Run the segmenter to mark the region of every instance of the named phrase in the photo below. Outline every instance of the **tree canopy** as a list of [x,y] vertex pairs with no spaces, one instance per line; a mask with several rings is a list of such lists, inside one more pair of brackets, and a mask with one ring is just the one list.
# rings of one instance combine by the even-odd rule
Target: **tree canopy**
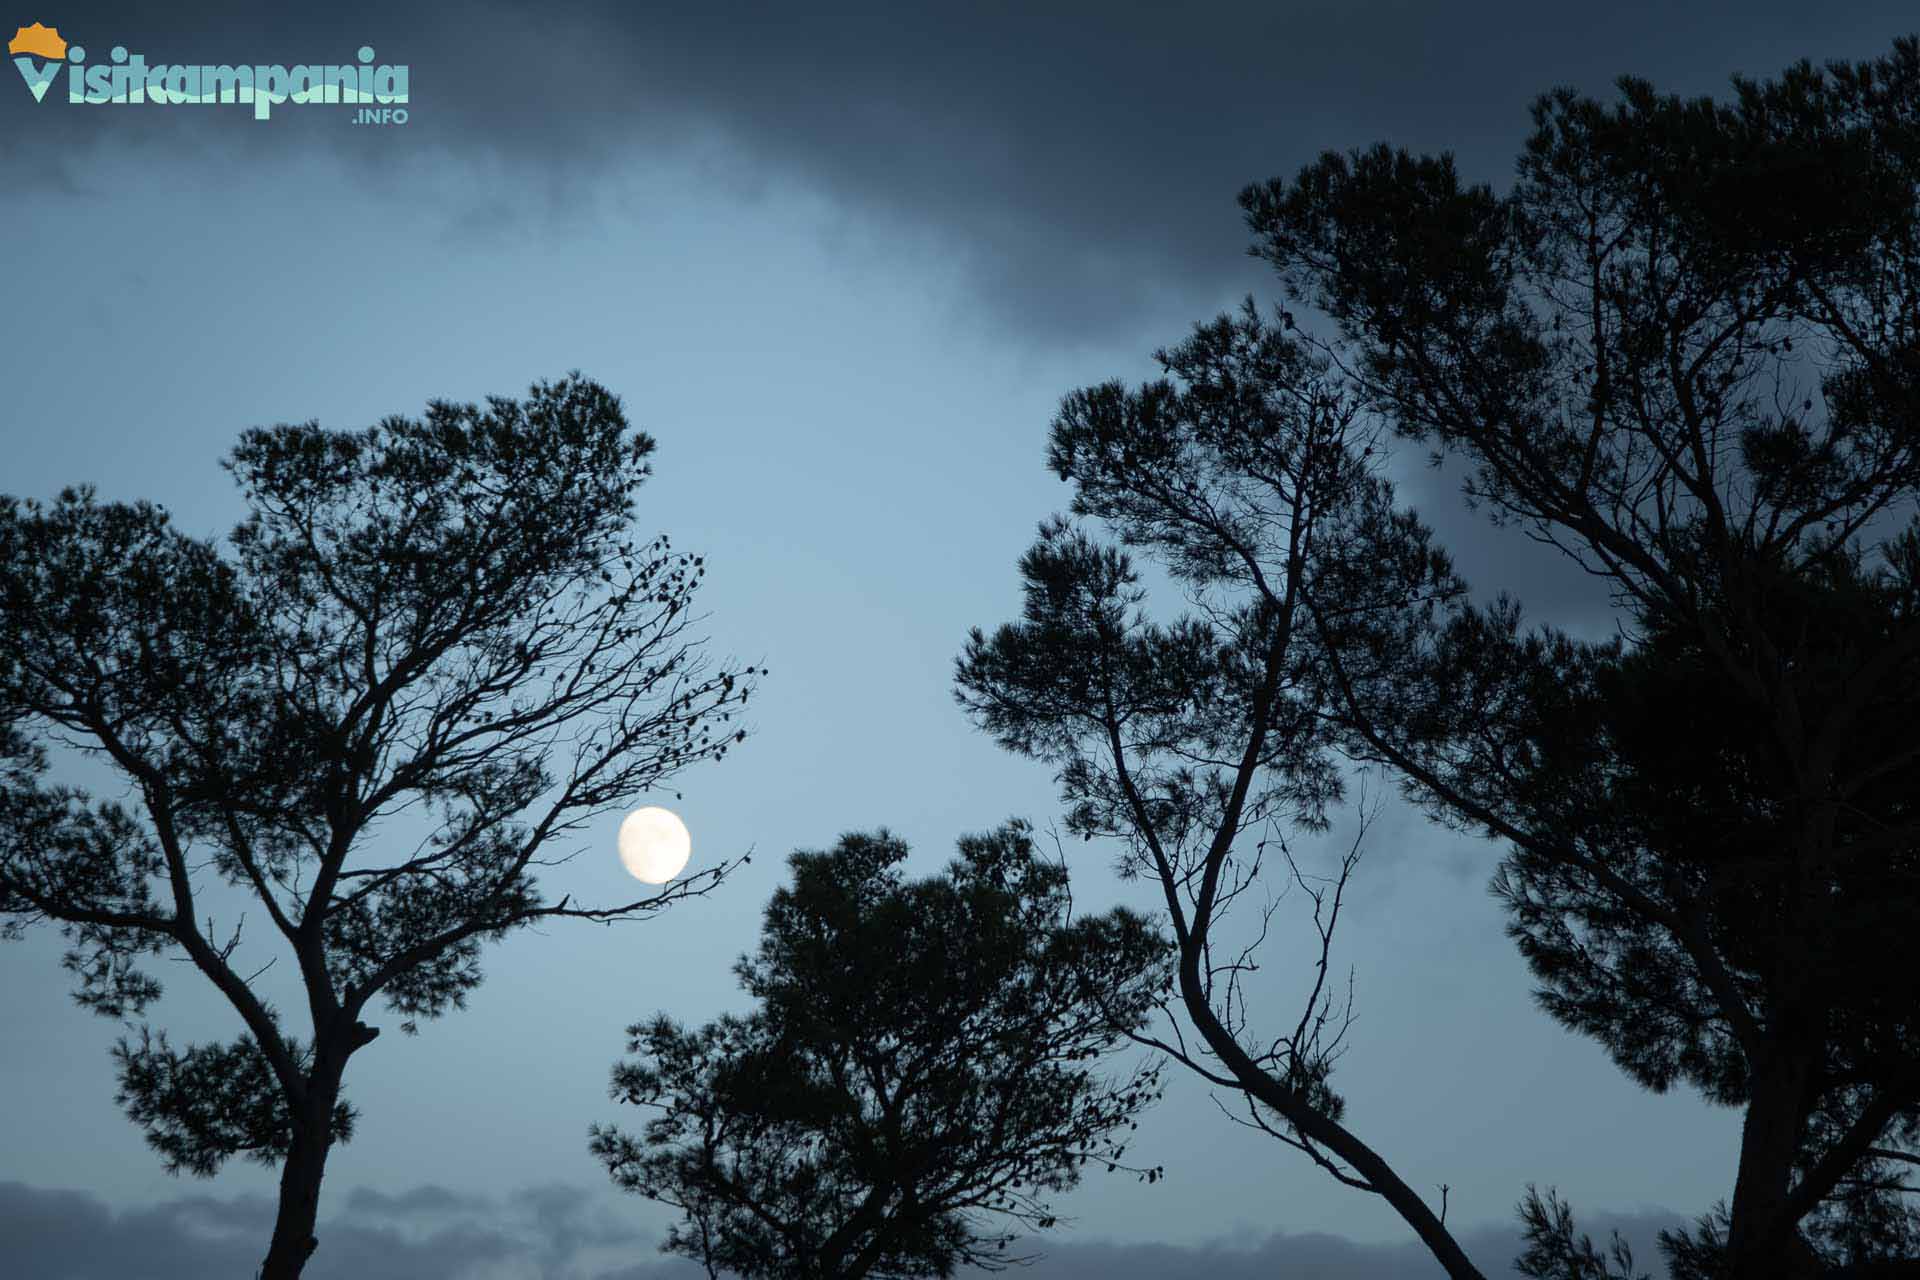
[[[310,1252],[324,1157],[354,1124],[340,1085],[347,1060],[379,1034],[363,1017],[378,1000],[409,1030],[460,1005],[481,979],[481,944],[545,918],[636,918],[720,881],[724,863],[637,902],[594,908],[547,900],[534,880],[544,852],[599,813],[726,751],[745,736],[735,718],[759,670],[713,667],[688,629],[703,561],[626,535],[655,442],[629,427],[616,397],[577,373],[483,407],[435,401],[421,420],[395,416],[359,433],[289,425],[247,431],[226,462],[252,509],[226,548],[179,533],[156,504],[100,502],[90,488],[67,489],[52,504],[0,498],[0,747],[0,903],[10,930],[49,921],[66,935],[78,1002],[104,1016],[134,1020],[162,993],[151,960],[183,958],[225,995],[245,1027],[233,1042],[176,1048],[144,1025],[117,1047],[121,1102],[172,1171],[208,1175],[235,1154],[283,1166],[280,1213],[265,1267],[270,1280],[297,1275]],[[235,899],[265,915],[269,948],[290,958],[304,990],[306,1028],[297,1032],[242,965],[240,925],[217,933],[208,905]],[[54,744],[79,750],[128,780],[133,806],[48,781]],[[412,809],[426,833],[410,850],[385,821]]]
[[[1249,303],[1242,313],[1197,326],[1186,342],[1156,354],[1165,376],[1133,389],[1114,381],[1068,395],[1050,431],[1049,466],[1073,486],[1072,519],[1048,519],[1019,567],[1024,586],[1022,618],[990,632],[974,629],[956,666],[956,697],[973,720],[1009,749],[1056,765],[1071,832],[1118,841],[1123,874],[1151,879],[1179,950],[1177,1012],[1169,1038],[1142,1036],[1245,1104],[1244,1122],[1305,1153],[1339,1181],[1385,1198],[1454,1277],[1479,1276],[1436,1212],[1343,1119],[1345,1103],[1329,1083],[1352,1003],[1337,1012],[1330,953],[1345,886],[1361,854],[1357,841],[1333,877],[1310,878],[1291,858],[1289,832],[1324,833],[1348,790],[1321,676],[1332,650],[1364,642],[1380,627],[1435,619],[1440,604],[1463,589],[1448,561],[1378,472],[1375,440],[1332,366]],[[1253,1019],[1244,990],[1273,909],[1238,933],[1220,923],[1249,889],[1268,887],[1283,856],[1284,879],[1310,896],[1320,950],[1298,1018],[1271,1027]],[[1192,608],[1168,622],[1155,621],[1137,549],[1186,594]],[[1344,621],[1313,627],[1304,601],[1339,600]]]
[[[1463,182],[1450,160],[1379,147],[1320,160],[1242,195],[1259,253],[1277,267],[1292,299],[1322,308],[1339,334],[1321,347],[1349,373],[1354,396],[1399,435],[1466,464],[1465,493],[1494,519],[1553,545],[1611,586],[1627,635],[1604,645],[1522,625],[1516,602],[1453,606],[1441,626],[1410,618],[1331,658],[1327,671],[1353,753],[1394,766],[1432,812],[1511,846],[1497,886],[1552,1015],[1603,1042],[1626,1071],[1653,1089],[1684,1079],[1747,1117],[1720,1257],[1735,1275],[1810,1275],[1829,1267],[1915,1261],[1903,1180],[1920,1114],[1920,996],[1896,923],[1920,912],[1913,700],[1920,649],[1920,494],[1920,40],[1869,63],[1794,66],[1771,82],[1735,81],[1736,101],[1682,100],[1626,78],[1612,107],[1563,90],[1540,98],[1513,190]],[[1318,592],[1307,613],[1344,626],[1344,599]],[[1877,1241],[1846,1228],[1878,1215]]]
[[[1017,1229],[1053,1226],[1045,1195],[1075,1187],[1086,1162],[1120,1168],[1134,1116],[1159,1095],[1154,1065],[1115,1081],[1096,1074],[1099,1059],[1143,1018],[1167,982],[1166,944],[1142,919],[1124,911],[1072,920],[1065,868],[1037,858],[1026,826],[1015,823],[963,840],[945,875],[907,882],[898,870],[908,848],[886,832],[845,835],[833,850],[792,855],[793,885],[777,890],[767,908],[758,951],[735,969],[756,1007],[688,1031],[665,1016],[628,1028],[633,1059],[614,1068],[612,1097],[656,1112],[638,1137],[596,1125],[591,1147],[618,1185],[683,1210],[662,1247],[749,1280],[945,1276],[961,1263],[999,1269]],[[1151,1182],[1161,1175],[1153,1168],[1132,1171]]]
[[[1069,521],[1050,521],[1023,562],[1024,619],[970,639],[957,671],[962,705],[1007,748],[1055,763],[1074,829],[1120,840],[1126,867],[1156,875],[1180,945],[1184,1009],[1227,1083],[1273,1111],[1334,1176],[1385,1196],[1453,1276],[1478,1275],[1430,1209],[1337,1117],[1307,1029],[1257,1059],[1228,1020],[1237,967],[1210,958],[1211,915],[1288,824],[1314,831],[1341,792],[1345,762],[1387,765],[1431,813],[1509,848],[1497,884],[1550,1013],[1602,1042],[1637,1080],[1657,1089],[1683,1078],[1747,1114],[1731,1210],[1668,1246],[1673,1266],[1801,1276],[1839,1267],[1915,1266],[1901,1168],[1916,1163],[1915,985],[1898,932],[1916,913],[1913,692],[1920,647],[1920,524],[1909,524],[1920,472],[1920,40],[1869,64],[1799,65],[1765,84],[1737,79],[1734,104],[1663,97],[1629,77],[1612,107],[1564,90],[1541,96],[1511,192],[1463,182],[1449,156],[1417,157],[1384,145],[1321,159],[1242,195],[1257,253],[1277,268],[1291,303],[1317,306],[1331,325],[1300,327],[1291,311],[1218,320],[1159,358],[1167,376],[1132,391],[1116,382],[1070,395],[1053,425],[1048,464],[1073,487],[1072,511],[1121,547]],[[1628,636],[1602,644],[1523,624],[1512,599],[1477,605],[1422,525],[1375,472],[1388,431],[1465,464],[1468,502],[1610,583]],[[1154,623],[1130,550],[1152,558],[1195,607],[1172,624]],[[1529,1197],[1535,1243],[1573,1271],[1602,1264],[1560,1230],[1555,1205]]]

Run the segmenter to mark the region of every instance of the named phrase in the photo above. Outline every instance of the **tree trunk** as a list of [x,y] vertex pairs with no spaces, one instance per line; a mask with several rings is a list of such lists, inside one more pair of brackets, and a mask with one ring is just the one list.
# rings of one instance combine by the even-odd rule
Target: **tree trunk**
[[297,1280],[318,1244],[315,1232],[320,1190],[325,1162],[332,1141],[331,1118],[336,1089],[314,1090],[305,1114],[296,1125],[292,1143],[283,1168],[277,1217],[270,1245],[258,1280]]
[[1807,1054],[1777,1047],[1755,1066],[1743,1128],[1737,1174],[1732,1201],[1726,1254],[1729,1275],[1756,1280],[1796,1280],[1821,1274],[1819,1262],[1786,1211],[1795,1157],[1802,1134],[1809,1063]]
[[1293,1093],[1251,1058],[1208,1004],[1199,971],[1200,945],[1197,941],[1183,952],[1179,976],[1181,995],[1198,1032],[1243,1088],[1296,1125],[1300,1133],[1351,1166],[1410,1226],[1451,1280],[1487,1280],[1437,1216],[1377,1153],[1341,1125],[1299,1101]]
[[[818,1275],[856,1280],[871,1270],[886,1242],[886,1217],[884,1208],[896,1189],[888,1182],[872,1188],[851,1216],[823,1242],[815,1261]],[[859,1254],[849,1263],[845,1255],[861,1234],[869,1231],[871,1235]]]

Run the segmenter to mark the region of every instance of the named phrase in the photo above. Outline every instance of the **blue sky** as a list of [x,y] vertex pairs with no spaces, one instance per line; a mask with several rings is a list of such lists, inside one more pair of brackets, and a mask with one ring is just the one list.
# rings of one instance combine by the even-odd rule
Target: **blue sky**
[[[577,368],[613,389],[660,444],[637,523],[709,558],[701,600],[712,650],[771,667],[738,753],[678,780],[698,862],[755,850],[753,865],[713,894],[638,925],[554,925],[494,947],[470,1009],[371,1046],[348,1071],[363,1131],[330,1159],[314,1275],[466,1275],[664,1278],[678,1273],[654,1254],[667,1211],[613,1192],[586,1150],[586,1125],[625,1117],[604,1095],[625,1025],[662,1010],[690,1023],[741,1006],[728,966],[750,946],[787,852],[885,824],[912,843],[916,874],[943,866],[959,836],[1023,815],[1043,828],[1059,809],[1045,768],[1007,756],[963,720],[949,687],[966,628],[1009,620],[1019,606],[1015,559],[1068,494],[1043,467],[1045,429],[1061,396],[1092,381],[1146,376],[1150,352],[1270,281],[1244,253],[1236,191],[1334,149],[1376,141],[1456,151],[1470,175],[1504,183],[1536,93],[1564,83],[1604,97],[1622,72],[1693,94],[1797,60],[1874,57],[1914,24],[1907,6],[1614,6],[1590,12],[1454,5],[794,9],[688,6],[322,8],[294,18],[187,3],[161,15],[79,5],[29,14],[99,52],[121,42],[161,61],[342,59],[363,42],[412,67],[413,119],[385,131],[347,125],[347,108],[305,108],[265,123],[215,108],[82,108],[0,87],[1,230],[9,251],[1,492],[43,498],[84,480],[109,499],[155,499],[191,534],[221,536],[244,512],[219,460],[245,427],[311,420],[351,429],[438,398],[474,400]],[[1529,1182],[1559,1185],[1597,1235],[1617,1221],[1641,1239],[1729,1193],[1738,1118],[1684,1093],[1654,1098],[1530,1006],[1527,977],[1485,887],[1499,850],[1450,835],[1396,805],[1372,832],[1337,948],[1355,971],[1357,1020],[1339,1075],[1353,1127],[1417,1187],[1443,1184],[1490,1274],[1512,1255],[1512,1208]],[[114,1103],[109,1047],[121,1029],[72,1005],[53,935],[0,949],[0,1238],[97,1254],[101,1276],[134,1257],[164,1280],[255,1258],[271,1172],[235,1163],[209,1183],[169,1179]],[[1359,1278],[1436,1274],[1393,1214],[1219,1113],[1197,1080],[1172,1074],[1166,1100],[1142,1122],[1134,1151],[1169,1174],[1159,1186],[1090,1174],[1034,1276],[1253,1274],[1293,1265]],[[1569,565],[1488,529],[1411,453],[1395,465],[1477,588],[1514,590],[1536,615],[1583,629],[1607,626],[1605,602]],[[1283,904],[1257,994],[1277,1022],[1295,1015],[1311,927]],[[235,1017],[184,968],[152,1018],[183,1040],[231,1037]],[[543,884],[603,902],[626,888],[613,849],[614,814]],[[1069,847],[1078,903],[1151,905],[1096,846]]]

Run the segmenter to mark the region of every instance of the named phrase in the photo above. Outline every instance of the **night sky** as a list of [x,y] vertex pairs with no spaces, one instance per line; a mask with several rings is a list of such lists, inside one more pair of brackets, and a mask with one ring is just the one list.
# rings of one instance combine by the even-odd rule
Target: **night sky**
[[[312,1277],[633,1280],[700,1273],[656,1253],[670,1210],[614,1191],[585,1147],[590,1122],[641,1122],[605,1095],[626,1025],[662,1011],[691,1024],[745,1006],[729,965],[751,946],[788,852],[885,825],[913,845],[912,875],[940,870],[960,837],[1021,815],[1044,831],[1060,810],[1047,768],[1003,753],[952,702],[952,665],[968,630],[1018,615],[1017,557],[1069,493],[1043,466],[1046,429],[1062,395],[1088,383],[1150,376],[1150,354],[1248,294],[1277,301],[1277,282],[1249,256],[1236,193],[1332,150],[1376,142],[1454,153],[1467,176],[1505,187],[1536,95],[1561,84],[1608,99],[1622,73],[1692,96],[1798,61],[1874,58],[1915,25],[1911,4],[1521,5],[1303,4],[762,7],[633,3],[577,6],[327,4],[287,17],[257,5],[80,6],[18,11],[8,27],[43,21],[102,61],[119,44],[158,62],[349,62],[362,44],[411,69],[405,125],[354,125],[351,107],[87,106],[34,98],[10,71],[0,95],[0,232],[7,247],[1,492],[44,499],[87,481],[107,500],[154,499],[194,536],[222,536],[245,512],[220,460],[246,427],[307,420],[351,430],[438,399],[479,400],[577,369],[608,386],[659,444],[635,529],[707,556],[703,630],[713,654],[769,666],[743,747],[674,783],[689,828],[697,865],[754,850],[750,868],[659,918],[605,928],[562,920],[490,948],[471,1007],[358,1054],[345,1080],[361,1129],[329,1162]],[[1356,1023],[1337,1076],[1352,1127],[1417,1188],[1450,1187],[1448,1221],[1491,1275],[1519,1250],[1513,1207],[1529,1182],[1560,1187],[1597,1239],[1620,1225],[1654,1266],[1653,1235],[1730,1194],[1739,1116],[1682,1091],[1653,1097],[1538,1010],[1487,883],[1500,849],[1447,833],[1395,801],[1369,837],[1336,955],[1354,970]],[[75,1007],[51,928],[0,948],[0,1249],[20,1276],[187,1277],[252,1274],[271,1226],[275,1174],[236,1160],[211,1181],[169,1178],[113,1100],[113,1023]],[[1168,1170],[1158,1186],[1089,1170],[1033,1276],[1426,1276],[1440,1273],[1395,1214],[1219,1112],[1200,1082],[1169,1067],[1167,1098],[1142,1120],[1132,1154]],[[1463,509],[1451,479],[1408,448],[1390,466],[1478,592],[1512,591],[1535,617],[1596,636],[1612,629],[1606,596],[1569,564]],[[237,1035],[238,1018],[188,966],[159,965],[169,993],[149,1014],[179,1042]],[[1282,904],[1255,994],[1289,1025],[1305,990],[1310,923]],[[542,887],[600,903],[626,891],[609,814]],[[1154,907],[1148,886],[1111,875],[1112,850],[1067,845],[1078,908]],[[99,767],[71,760],[59,779],[121,792]],[[1347,825],[1307,852],[1344,848]]]

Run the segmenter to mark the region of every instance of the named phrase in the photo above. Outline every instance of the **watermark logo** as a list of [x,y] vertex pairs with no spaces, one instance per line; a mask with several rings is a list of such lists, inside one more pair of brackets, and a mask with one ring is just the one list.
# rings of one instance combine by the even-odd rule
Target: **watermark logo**
[[408,66],[375,63],[375,49],[362,45],[355,62],[336,65],[302,64],[241,65],[148,64],[144,56],[114,45],[106,63],[88,64],[85,48],[65,41],[58,29],[37,22],[19,28],[6,48],[36,102],[43,102],[63,66],[68,71],[66,101],[71,104],[252,105],[255,120],[268,120],[275,105],[352,105],[360,108],[352,117],[358,124],[405,124],[408,119]]
[[[56,28],[49,28],[36,21],[30,26],[20,27],[8,45],[9,54],[25,79],[36,101],[41,101],[67,55],[68,47]],[[35,66],[35,58],[46,60],[42,65]]]

